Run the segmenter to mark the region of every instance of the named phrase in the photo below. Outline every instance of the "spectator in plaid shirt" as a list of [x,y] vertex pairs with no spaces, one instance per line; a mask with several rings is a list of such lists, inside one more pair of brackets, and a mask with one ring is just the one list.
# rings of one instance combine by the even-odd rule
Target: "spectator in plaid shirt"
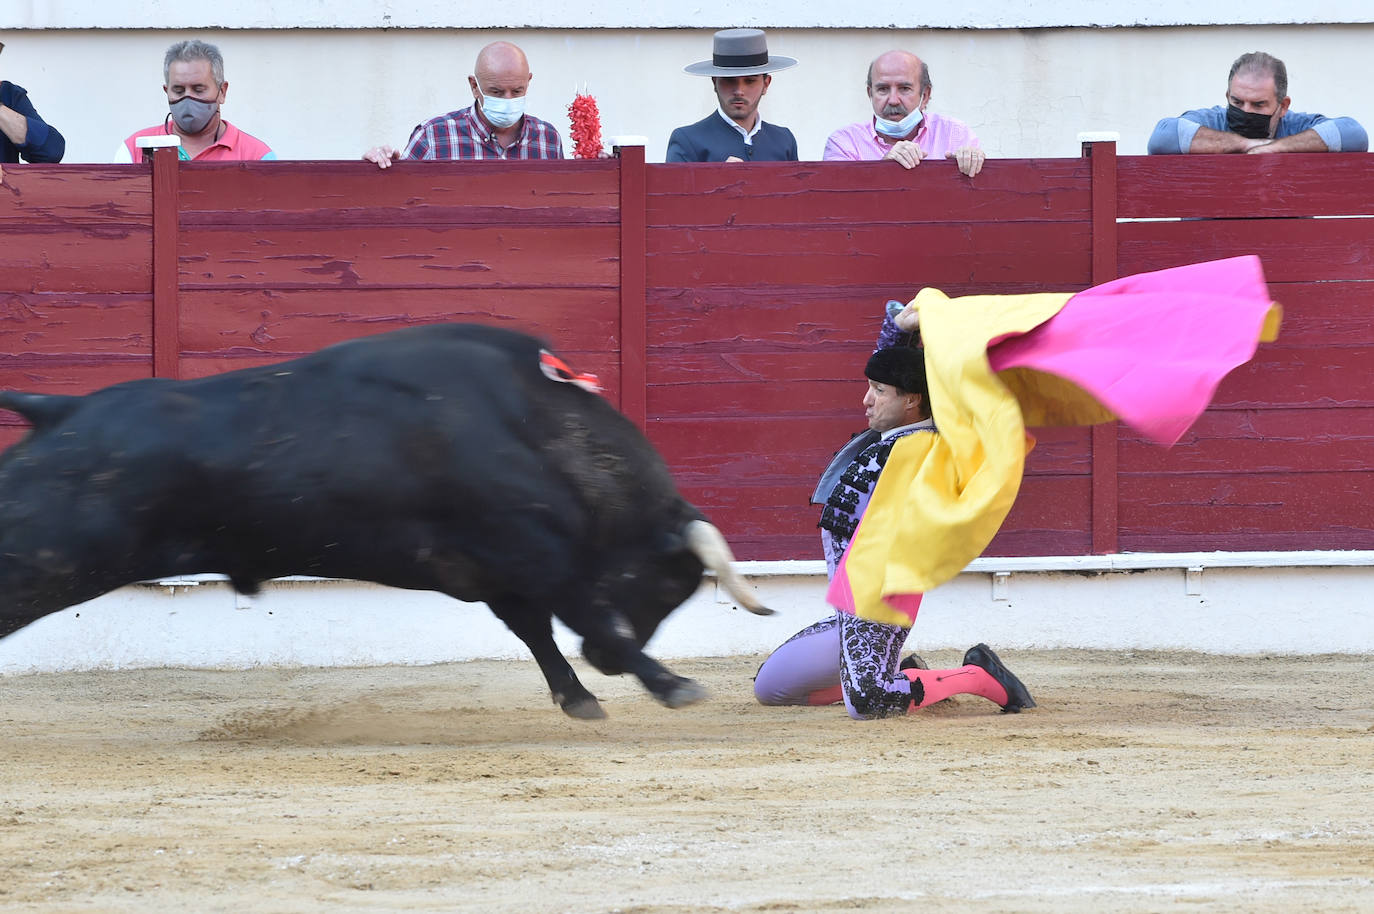
[[387,145],[374,147],[362,157],[384,169],[397,160],[562,159],[563,155],[560,136],[551,124],[524,113],[525,99],[531,77],[525,54],[514,44],[498,40],[479,51],[473,74],[468,79],[474,100],[473,106],[431,118],[415,128],[404,150],[398,151]]

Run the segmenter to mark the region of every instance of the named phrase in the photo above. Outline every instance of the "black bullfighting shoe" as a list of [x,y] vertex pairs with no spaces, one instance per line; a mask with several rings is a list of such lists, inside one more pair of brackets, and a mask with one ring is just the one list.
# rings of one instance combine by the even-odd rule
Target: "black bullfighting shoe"
[[993,650],[984,643],[979,643],[967,651],[963,659],[963,664],[977,666],[988,672],[1004,689],[1008,697],[1007,703],[1001,706],[1003,713],[1017,713],[1024,709],[1036,707],[1036,703],[1022,682],[1004,666]]
[[928,670],[929,667],[920,655],[916,653],[912,653],[900,661],[899,670],[915,669]]

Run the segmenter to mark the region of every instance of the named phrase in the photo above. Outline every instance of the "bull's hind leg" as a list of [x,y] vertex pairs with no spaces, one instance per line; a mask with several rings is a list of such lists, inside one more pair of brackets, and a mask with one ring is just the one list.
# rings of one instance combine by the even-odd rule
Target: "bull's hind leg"
[[606,714],[599,702],[582,684],[553,640],[551,616],[526,603],[499,601],[489,604],[492,610],[531,651],[548,684],[554,701],[571,717],[589,720],[606,718]]

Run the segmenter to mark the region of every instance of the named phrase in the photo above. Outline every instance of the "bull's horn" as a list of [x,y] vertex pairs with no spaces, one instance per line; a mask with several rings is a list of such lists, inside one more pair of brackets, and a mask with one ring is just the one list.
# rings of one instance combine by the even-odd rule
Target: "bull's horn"
[[17,391],[2,391],[0,395],[0,408],[16,412],[22,415],[38,430],[55,426],[67,417],[83,399],[77,396],[26,393]]
[[770,615],[773,611],[762,604],[751,589],[733,567],[734,557],[723,535],[715,526],[704,520],[693,520],[685,528],[685,536],[691,550],[725,587],[728,593],[741,605],[755,614]]

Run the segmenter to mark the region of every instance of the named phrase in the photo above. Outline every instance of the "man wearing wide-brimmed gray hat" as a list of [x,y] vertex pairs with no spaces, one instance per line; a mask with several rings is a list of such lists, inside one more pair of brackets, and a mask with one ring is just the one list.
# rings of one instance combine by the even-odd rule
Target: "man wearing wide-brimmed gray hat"
[[697,123],[675,129],[670,138],[666,158],[668,162],[777,161],[796,161],[798,157],[796,140],[788,128],[764,123],[757,110],[760,101],[771,83],[771,73],[790,68],[798,62],[792,58],[769,54],[764,31],[756,29],[730,29],[715,32],[712,58],[684,67],[688,74],[710,76],[719,102],[718,109]]

